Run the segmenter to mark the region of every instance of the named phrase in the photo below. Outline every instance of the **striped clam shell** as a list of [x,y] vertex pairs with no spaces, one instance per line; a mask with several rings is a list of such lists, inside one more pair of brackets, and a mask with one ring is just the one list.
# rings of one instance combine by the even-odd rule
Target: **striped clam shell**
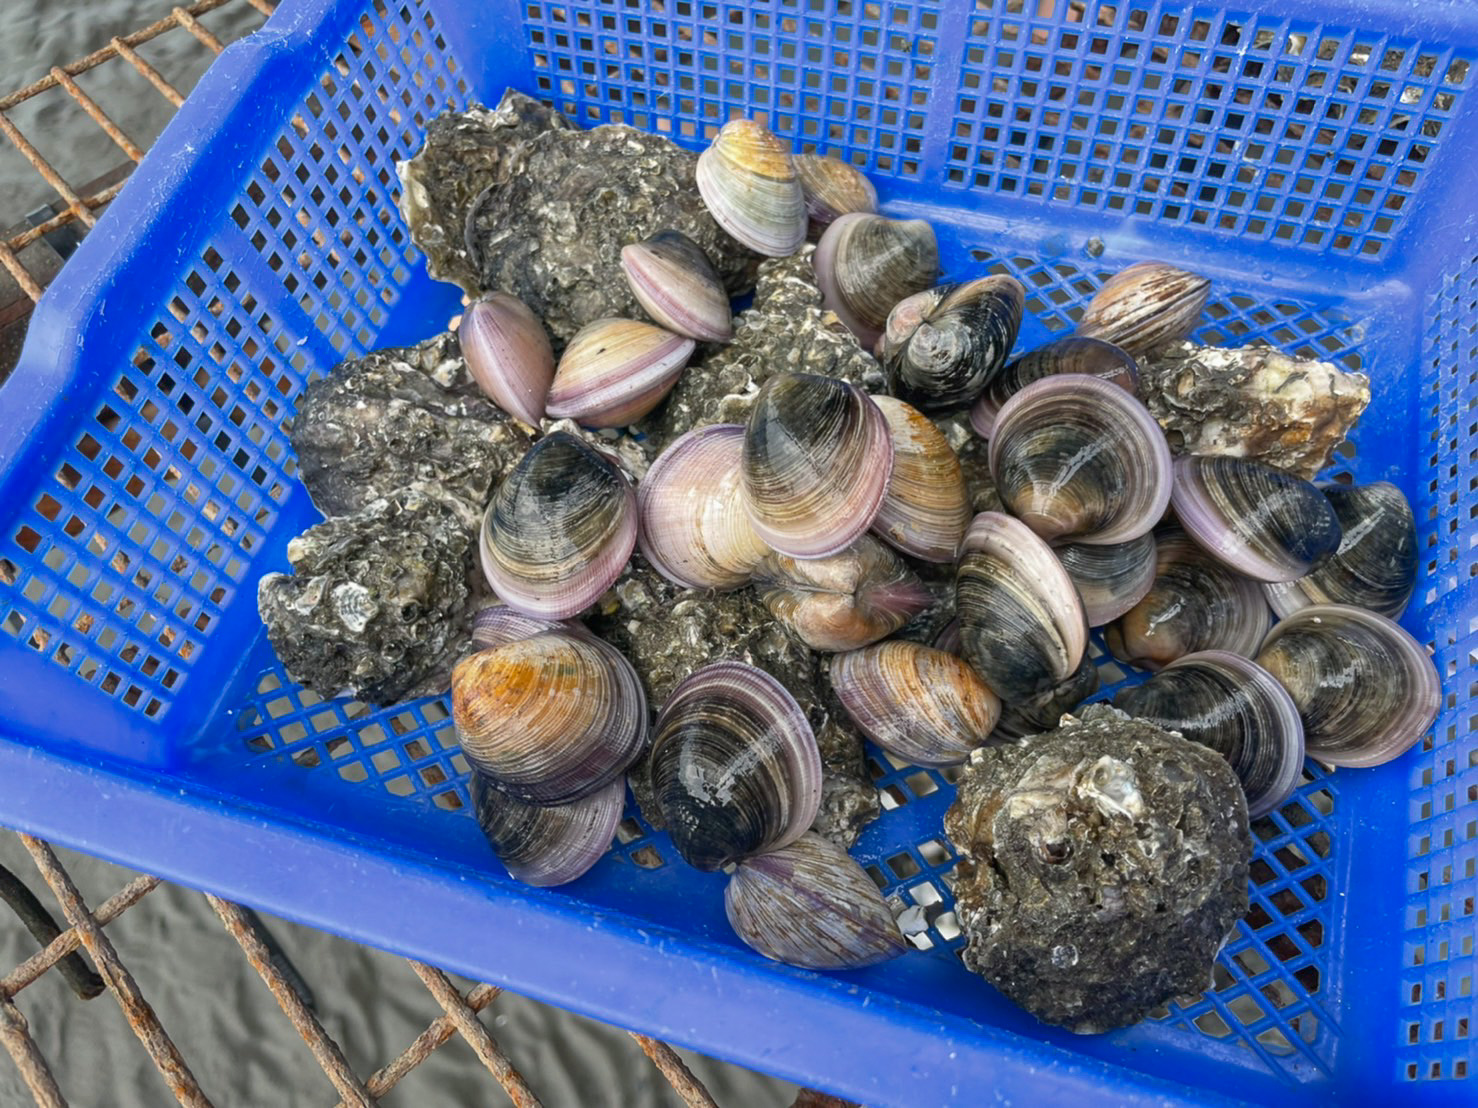
[[465,312],[458,333],[459,344],[469,372],[484,394],[502,409],[528,425],[537,427],[545,414],[545,404],[555,373],[555,359],[548,336],[540,320],[516,297],[495,291],[472,303]]
[[1074,335],[1059,339],[1037,348],[1007,364],[990,382],[971,408],[970,421],[974,430],[985,439],[992,435],[996,418],[1002,405],[1025,386],[1045,377],[1061,374],[1083,374],[1112,381],[1130,393],[1137,395],[1139,384],[1138,366],[1134,358],[1118,347],[1101,340]]
[[891,641],[833,656],[830,665],[832,687],[858,729],[884,749],[909,763],[924,766],[944,766],[962,763],[971,751],[987,742],[1000,715],[1000,700],[967,663],[954,655],[911,641]]
[[765,383],[756,398],[746,426],[742,462],[742,483],[745,505],[756,534],[773,549],[800,558],[824,557],[842,551],[866,532],[882,506],[893,464],[893,450],[887,421],[873,400],[857,387],[840,379],[804,374],[778,374]]
[[1143,403],[1114,383],[1084,375],[1055,375],[1034,382],[1013,395],[1000,410],[989,445],[989,465],[1005,508],[1050,542],[1123,543],[1149,532],[1164,514],[1171,497],[1171,456],[1163,433]]
[[1154,671],[1184,655],[1212,650],[1225,651],[1249,657],[1255,654],[1271,623],[1271,616],[1258,583],[1220,563],[1189,538],[1176,524],[1166,524],[1155,530],[1155,576],[1149,590],[1139,602],[1105,627],[1104,638],[1112,654],[1121,661]]
[[851,213],[874,213],[877,209],[877,194],[873,185],[859,170],[835,157],[806,154],[794,156],[795,167],[802,185],[808,219],[808,237],[815,239],[839,216]]
[[1392,761],[1418,742],[1431,726],[1441,703],[1441,684],[1429,653],[1399,625],[1376,613],[1345,605],[1315,605],[1300,610],[1273,627],[1256,658],[1288,691],[1302,719],[1308,755],[1322,762],[1341,767],[1369,767]]
[[1299,782],[1304,760],[1304,733],[1297,709],[1285,689],[1265,669],[1243,656],[1217,650],[1184,655],[1142,684],[1120,690],[1113,705],[1133,716],[1150,721],[1212,749],[1226,757],[1244,788],[1250,819],[1267,815],[1285,803]]
[[637,488],[637,502],[640,521],[639,544],[644,557],[668,580],[687,588],[729,590],[743,586],[768,550],[752,528],[743,503],[740,472],[745,428],[741,425],[716,424],[689,431],[663,450]]
[[1344,604],[1365,608],[1392,619],[1401,617],[1415,588],[1418,560],[1415,521],[1409,502],[1399,488],[1385,481],[1359,486],[1327,485],[1321,490],[1335,511],[1343,533],[1338,551],[1326,562],[1295,582],[1267,583],[1263,587],[1273,609],[1282,619],[1311,604]]
[[504,793],[479,772],[473,771],[468,785],[476,818],[492,849],[515,879],[533,887],[550,887],[569,883],[586,873],[609,849],[625,805],[625,779],[620,777],[585,798],[560,806],[541,806],[524,803]]
[[480,537],[480,553],[484,574],[497,596],[509,606],[529,615],[557,619],[573,616],[593,604],[618,577],[635,546],[638,528],[635,495],[623,472],[610,459],[571,434],[558,431],[539,440],[500,485],[485,514]]
[[585,325],[571,340],[560,360],[546,401],[546,414],[553,419],[569,418],[591,428],[621,428],[641,419],[661,402],[679,378],[696,345],[693,340],[647,323],[622,319],[601,319]]
[[821,236],[812,259],[824,305],[856,336],[865,350],[873,350],[882,334],[891,310],[898,302],[935,284],[939,270],[938,244],[932,227],[923,220],[895,220],[869,213],[852,213],[838,217]]
[[1076,585],[1084,606],[1090,627],[1101,627],[1133,608],[1146,596],[1155,582],[1157,561],[1156,546],[1153,534],[1147,533],[1124,543],[1104,545],[1075,543],[1056,547],[1057,557]]
[[889,396],[872,398],[886,419],[893,447],[894,464],[882,504],[872,524],[872,532],[901,551],[930,562],[952,563],[972,514],[968,491],[957,454],[934,422],[907,403]]
[[1100,676],[1092,658],[1085,654],[1077,669],[1064,681],[1035,695],[1004,704],[993,737],[997,739],[1017,739],[1047,732],[1057,727],[1064,714],[1074,711],[1100,687]]
[[1017,336],[1024,311],[1025,291],[1014,277],[995,275],[955,284],[942,285],[907,297],[894,304],[886,319],[879,352],[892,392],[903,399],[928,409],[964,405],[975,399],[1004,365]]
[[700,341],[727,342],[732,336],[732,312],[728,293],[719,275],[700,246],[680,231],[663,230],[641,242],[627,245],[621,250],[621,266],[634,295],[655,322],[673,333]]
[[880,891],[859,863],[840,847],[814,833],[807,833],[787,846],[741,862],[729,880],[725,893],[725,912],[734,931],[748,946],[774,961],[815,970],[855,969],[877,964],[903,954],[908,947]]
[[854,650],[892,634],[935,603],[932,594],[899,557],[877,540],[865,535],[841,553],[818,559],[799,559],[773,552],[757,564],[752,578],[761,599],[773,615],[815,651]]
[[781,684],[769,674],[745,663],[725,660],[697,670],[674,690],[656,720],[649,764],[654,794],[675,847],[687,863],[709,872],[796,841],[817,817],[821,788],[821,762],[816,742],[805,713]]
[[796,251],[806,239],[807,221],[803,188],[787,145],[759,121],[739,119],[727,123],[697,160],[696,184],[712,218],[740,244],[768,257],[785,257]]
[[1291,473],[1261,463],[1237,457],[1183,456],[1175,460],[1172,502],[1177,517],[1186,533],[1229,567],[1263,582],[1287,582],[1302,577],[1334,555],[1342,540],[1342,527],[1332,505],[1315,486]]
[[956,599],[962,655],[1006,704],[1046,692],[1068,679],[1080,666],[1087,644],[1087,620],[1075,587],[1050,547],[1020,521],[997,512],[977,514],[966,533],[956,574]]
[[452,711],[458,737],[467,760],[513,798],[537,805],[562,805],[577,801],[619,778],[645,746],[647,716],[645,696],[634,669],[615,648],[592,636],[553,630],[476,652],[459,661],[452,674]]
[[1161,262],[1142,262],[1127,268],[1106,281],[1085,309],[1076,334],[1112,343],[1137,358],[1169,342],[1188,336],[1198,323],[1210,291],[1211,283],[1207,278]]

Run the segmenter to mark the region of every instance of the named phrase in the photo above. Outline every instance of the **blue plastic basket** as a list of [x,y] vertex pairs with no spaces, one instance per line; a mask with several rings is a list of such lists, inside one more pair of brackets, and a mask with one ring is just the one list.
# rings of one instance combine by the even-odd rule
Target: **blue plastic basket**
[[[1031,0],[721,3],[716,0],[301,0],[222,56],[37,309],[21,366],[0,395],[0,822],[751,1066],[878,1104],[1046,1100],[1107,1090],[1124,1101],[1473,1099],[1474,896],[1478,896],[1478,592],[1478,268],[1477,12],[1459,0],[1278,0],[1268,13],[1167,0]],[[1012,272],[1031,292],[1023,348],[1064,330],[1107,273],[1149,256],[1190,264],[1216,279],[1202,340],[1269,342],[1370,373],[1376,400],[1334,471],[1399,482],[1417,507],[1424,576],[1404,625],[1434,649],[1447,695],[1433,734],[1400,761],[1374,771],[1310,772],[1294,801],[1260,825],[1250,914],[1227,945],[1206,996],[1125,1032],[1084,1039],[1042,1028],[960,967],[940,819],[953,790],[937,773],[872,761],[886,810],[856,850],[887,890],[930,910],[929,950],[866,972],[825,976],[775,966],[739,947],[722,918],[721,879],[678,865],[667,839],[628,819],[612,856],[567,890],[533,891],[509,882],[471,820],[444,699],[382,709],[319,699],[286,681],[259,629],[254,585],[314,517],[282,429],[305,382],[350,354],[427,337],[457,308],[455,290],[430,281],[397,213],[395,162],[418,149],[427,120],[446,107],[496,99],[507,84],[544,98],[585,126],[624,120],[697,148],[729,117],[757,112],[799,145],[847,157],[874,176],[891,212],[933,220],[949,273]]]

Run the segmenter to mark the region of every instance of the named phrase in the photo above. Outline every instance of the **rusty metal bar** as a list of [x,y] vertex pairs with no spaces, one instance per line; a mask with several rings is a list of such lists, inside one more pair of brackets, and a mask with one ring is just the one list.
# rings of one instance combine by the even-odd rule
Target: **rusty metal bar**
[[10,998],[0,998],[0,1037],[19,1069],[39,1108],[67,1108],[66,1102],[46,1061],[29,1030],[28,1022]]
[[154,67],[122,39],[116,36],[110,40],[109,45],[117,54],[126,60],[167,99],[177,109],[183,105],[185,99],[174,86]]
[[[63,931],[44,948],[21,963],[0,981],[0,996],[11,997],[38,979],[49,969],[63,958],[76,951],[81,944],[81,935],[74,925]],[[93,914],[99,926],[105,926],[161,884],[160,878],[144,875],[136,878],[102,904]]]
[[272,0],[246,0],[250,5],[265,16],[269,17],[274,14],[275,4]]
[[206,893],[206,898],[232,936],[241,947],[251,964],[309,1047],[314,1057],[346,1103],[364,1108],[373,1108],[373,1097],[353,1072],[338,1045],[327,1033],[302,998],[273,963],[270,952],[240,906]]
[[0,110],[0,133],[4,133],[17,147],[37,171],[68,205],[79,219],[90,229],[96,222],[91,213],[65,180],[57,172],[44,157],[25,137],[8,117]]
[[517,1108],[539,1108],[540,1101],[522,1076],[509,1060],[463,998],[443,972],[412,959],[406,960],[455,1024],[456,1028],[503,1087]]
[[[396,1058],[369,1078],[365,1085],[376,1098],[384,1096],[402,1079],[456,1033],[456,1027],[450,1016],[442,1015],[435,1020]],[[466,995],[467,1006],[475,1012],[480,1012],[502,992],[499,988],[485,984],[479,984]],[[341,1101],[337,1108],[345,1108]]]
[[183,27],[196,37],[200,42],[217,54],[221,53],[225,47],[218,38],[196,20],[189,10],[177,6],[172,9],[172,14],[179,25]]
[[136,163],[141,162],[145,152],[135,144],[85,91],[78,85],[74,79],[59,67],[53,66],[50,72],[62,87],[69,93],[82,109],[109,137],[121,149]]
[[628,1032],[689,1108],[718,1108],[705,1086],[700,1082],[673,1049],[666,1043],[635,1032]]
[[[121,41],[131,47],[136,47],[168,31],[181,25],[176,15],[172,13],[139,30],[121,37]],[[5,111],[57,85],[56,77],[49,73],[33,83],[0,99],[0,113]],[[96,67],[115,55],[116,51],[111,43],[60,68],[69,75],[74,76]],[[202,15],[228,4],[233,0],[200,0],[185,9],[189,17]],[[253,3],[258,10],[262,10],[260,5]]]
[[[70,208],[43,222],[28,228],[10,239],[7,244],[13,249],[19,251],[50,232],[74,222],[75,218]],[[116,197],[126,182],[126,178],[84,198],[83,202],[91,209],[98,209]]]
[[29,835],[21,834],[20,838],[56,897],[67,919],[78,931],[98,970],[114,994],[130,1024],[179,1102],[191,1108],[209,1108],[210,1103],[204,1095],[185,1061],[160,1024],[157,1016],[144,998],[131,974],[122,964],[113,945],[85,904],[78,889],[48,844]]
[[[36,941],[44,946],[57,938],[61,930],[49,912],[28,886],[7,868],[0,864],[0,896],[11,908]],[[102,981],[78,954],[70,953],[57,962],[57,970],[80,999],[91,999],[101,993],[105,987]]]

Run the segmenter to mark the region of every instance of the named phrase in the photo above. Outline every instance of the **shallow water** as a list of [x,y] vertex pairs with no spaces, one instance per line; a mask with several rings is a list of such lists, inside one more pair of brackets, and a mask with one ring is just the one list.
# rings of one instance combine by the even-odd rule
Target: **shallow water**
[[[200,894],[165,885],[123,916],[107,931],[206,1092],[219,1105],[321,1106],[335,1103],[334,1091],[297,1034]],[[316,994],[319,1016],[358,1074],[365,1077],[397,1055],[441,1011],[402,960],[307,928],[268,918],[267,924]],[[505,993],[482,1016],[496,1039],[547,1105],[668,1106],[681,1102],[625,1032]],[[19,995],[19,1004],[66,1097],[77,1107],[151,1108],[174,1101],[111,996],[79,1002],[53,971]],[[174,0],[0,0],[4,30],[0,37],[0,93],[29,84],[54,65],[77,58],[166,14]],[[121,164],[127,156],[59,89],[11,112],[12,119],[66,180],[79,188]],[[419,1108],[507,1102],[469,1048],[456,1036],[381,1101],[389,1107]],[[136,144],[146,149],[174,113],[170,104],[125,63],[115,59],[77,80]],[[789,1105],[795,1086],[684,1052],[689,1065],[722,1105]],[[11,226],[56,196],[9,143],[0,138],[0,227]],[[182,92],[193,86],[209,58],[192,37],[175,29],[138,51]],[[132,873],[65,850],[62,857],[93,907],[126,883]],[[37,949],[29,934],[0,905],[0,971],[13,966]],[[219,38],[229,42],[262,20],[243,0],[200,19]],[[17,837],[0,832],[0,861],[55,907]],[[0,1105],[31,1103],[17,1070],[0,1058]]]

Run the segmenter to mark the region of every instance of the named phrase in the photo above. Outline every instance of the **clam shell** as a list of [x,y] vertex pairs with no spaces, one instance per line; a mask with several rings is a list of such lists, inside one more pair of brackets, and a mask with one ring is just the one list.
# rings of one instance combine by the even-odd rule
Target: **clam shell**
[[553,887],[571,882],[586,873],[608,850],[620,820],[625,800],[625,781],[621,777],[583,799],[564,805],[549,807],[526,804],[500,791],[486,776],[474,770],[468,785],[478,823],[496,854],[514,879],[534,887]]
[[985,439],[991,436],[1000,407],[1025,386],[1046,377],[1061,374],[1082,374],[1112,381],[1132,394],[1138,395],[1139,375],[1136,359],[1120,348],[1102,340],[1073,335],[1053,341],[1010,362],[993,378],[971,408],[970,421],[974,430]]
[[571,434],[556,431],[537,442],[497,489],[485,515],[480,536],[480,552],[484,575],[503,603],[528,615],[557,619],[573,616],[593,604],[618,577],[635,546],[637,531],[636,497],[624,474],[611,460]]
[[798,374],[779,374],[767,381],[756,398],[747,423],[742,462],[742,484],[746,510],[757,535],[775,550],[801,558],[825,557],[843,550],[866,532],[882,505],[894,461],[888,423],[874,401],[854,385],[835,378]]
[[832,687],[854,723],[866,736],[895,756],[922,767],[961,764],[972,750],[988,741],[1000,714],[1000,701],[968,664],[954,655],[913,642],[892,641],[833,656],[830,667]]
[[619,778],[645,746],[647,716],[645,696],[634,669],[616,649],[591,636],[554,631],[483,650],[462,659],[452,671],[452,716],[467,761],[494,780],[500,789],[519,800],[538,805],[564,805],[583,798]]
[[1322,488],[1342,527],[1342,540],[1336,553],[1324,564],[1292,583],[1265,583],[1264,590],[1273,609],[1282,619],[1311,604],[1344,604],[1365,608],[1392,619],[1401,617],[1415,588],[1418,558],[1415,522],[1411,507],[1400,489],[1386,481],[1360,486],[1329,485]]
[[1187,534],[1229,567],[1265,583],[1293,581],[1318,567],[1336,552],[1343,538],[1339,520],[1331,504],[1312,484],[1286,471],[1246,459],[1233,457],[1184,456],[1175,460],[1171,505]]
[[720,424],[695,429],[674,440],[655,461],[636,491],[640,523],[639,544],[644,556],[667,580],[686,588],[729,590],[743,586],[768,550],[751,526],[743,501],[740,473],[745,427]]
[[484,394],[496,405],[526,424],[537,427],[544,416],[546,400],[555,374],[555,359],[548,335],[539,319],[518,298],[496,291],[470,304],[458,330],[459,344],[469,372]]
[[475,614],[471,627],[471,640],[479,650],[524,640],[547,632],[564,632],[572,634],[589,634],[582,625],[575,621],[549,619],[527,615],[503,604],[485,606]]
[[901,400],[884,396],[872,398],[887,422],[895,460],[882,504],[871,526],[874,533],[901,551],[930,562],[952,563],[972,514],[968,492],[959,458],[941,431],[928,417]]
[[1285,689],[1262,667],[1242,656],[1216,650],[1183,656],[1141,685],[1121,689],[1113,705],[1135,717],[1148,720],[1226,756],[1243,787],[1251,819],[1269,814],[1284,803],[1299,783],[1304,757],[1304,733],[1297,709]]
[[1124,543],[1149,532],[1164,514],[1171,497],[1171,456],[1162,431],[1140,401],[1110,381],[1082,375],[1059,375],[1038,380],[1016,393],[1000,410],[989,446],[989,465],[1004,506],[1047,541],[1110,544]]
[[718,662],[699,669],[674,690],[656,721],[649,765],[654,794],[677,851],[692,865],[707,872],[796,841],[817,816],[821,787],[821,764],[816,742],[805,714],[779,682],[758,668],[739,662]]
[[909,296],[895,304],[887,316],[879,353],[893,394],[930,410],[970,403],[1001,369],[1017,337],[1024,309],[1025,293],[1020,283],[1010,276],[989,276],[963,283],[944,285]]
[[623,319],[601,319],[586,325],[572,338],[560,360],[546,403],[546,414],[553,419],[568,418],[595,428],[622,428],[642,418],[661,402],[677,381],[695,347],[693,340],[649,324]]
[[872,350],[880,338],[890,312],[896,303],[935,284],[939,268],[938,246],[932,227],[923,220],[894,220],[874,214],[852,213],[838,217],[823,233],[812,258],[824,307],[832,311],[858,338],[864,349]]
[[732,315],[729,297],[723,282],[702,248],[689,237],[676,230],[664,230],[641,242],[627,245],[621,250],[621,266],[634,295],[656,323],[676,334],[700,341],[727,342],[732,336]]
[[1030,698],[1062,683],[1079,668],[1087,643],[1087,620],[1075,587],[1050,547],[1020,521],[1000,513],[988,512],[975,516],[963,542],[956,577],[956,598],[962,655],[1000,698],[1007,703]]
[[835,157],[806,154],[794,156],[795,168],[802,185],[806,209],[809,220],[808,236],[815,239],[839,216],[851,213],[875,213],[877,209],[877,194],[873,185],[859,170]]
[[1288,691],[1302,718],[1308,755],[1322,762],[1341,767],[1370,767],[1394,760],[1415,744],[1430,729],[1440,705],[1441,685],[1435,666],[1425,649],[1396,623],[1376,613],[1344,605],[1315,605],[1302,609],[1273,627],[1256,658]]
[[1216,650],[1252,657],[1272,622],[1258,583],[1220,564],[1172,523],[1156,530],[1155,576],[1150,589],[1138,603],[1105,628],[1104,639],[1112,654],[1122,661],[1154,671],[1187,654]]
[[993,738],[1004,740],[1014,740],[1051,731],[1058,726],[1063,715],[1074,711],[1100,687],[1100,676],[1092,658],[1085,654],[1077,669],[1064,681],[1038,694],[1003,705]]
[[742,862],[731,876],[725,891],[725,911],[736,934],[754,950],[775,961],[808,969],[835,970],[863,968],[897,957],[908,949],[883,897],[863,868],[836,844],[810,832],[788,846]]
[[727,123],[697,160],[696,183],[703,200],[714,220],[742,245],[768,257],[785,257],[795,252],[806,239],[807,220],[803,189],[788,146],[759,121],[739,119]]
[[1113,343],[1137,358],[1169,342],[1188,336],[1199,321],[1211,288],[1211,281],[1201,276],[1160,262],[1142,262],[1127,268],[1106,281],[1084,311],[1076,334]]
[[1085,609],[1090,627],[1100,627],[1119,617],[1139,603],[1153,586],[1156,575],[1156,546],[1153,534],[1146,534],[1127,542],[1109,545],[1067,544],[1056,548],[1057,557],[1076,585]]
[[935,598],[900,558],[875,539],[865,536],[841,553],[820,559],[799,559],[771,552],[756,565],[752,578],[762,600],[775,618],[782,622],[815,651],[855,650],[894,633],[933,604]]

